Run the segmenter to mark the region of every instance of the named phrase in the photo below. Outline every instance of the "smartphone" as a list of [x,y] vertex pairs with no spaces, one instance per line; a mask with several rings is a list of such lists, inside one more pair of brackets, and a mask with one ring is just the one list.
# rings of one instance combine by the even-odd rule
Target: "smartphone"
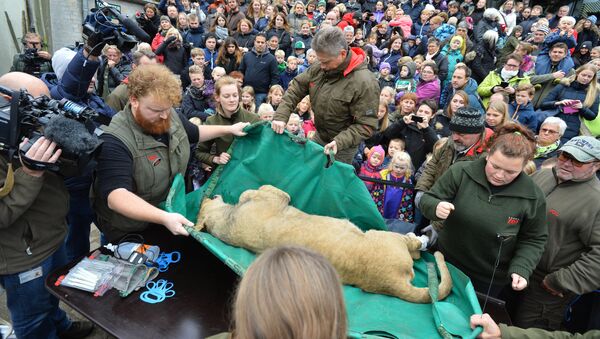
[[500,87],[501,87],[505,88],[509,86],[509,83],[508,82],[502,81],[500,85]]
[[411,119],[411,120],[415,122],[422,123],[424,121],[423,117],[419,116],[413,115]]

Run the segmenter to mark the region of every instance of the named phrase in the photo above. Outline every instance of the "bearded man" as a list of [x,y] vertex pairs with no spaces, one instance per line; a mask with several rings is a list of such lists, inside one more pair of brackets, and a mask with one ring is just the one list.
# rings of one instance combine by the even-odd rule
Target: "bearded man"
[[228,126],[208,125],[197,126],[192,124],[173,110],[173,106],[178,104],[181,99],[180,80],[163,65],[142,65],[129,74],[129,102],[122,111],[115,115],[102,136],[103,146],[98,158],[97,172],[93,190],[93,205],[97,215],[97,225],[109,242],[114,243],[129,233],[138,233],[146,228],[149,223],[160,224],[176,235],[188,235],[183,225],[193,226],[194,224],[178,213],[169,213],[157,207],[166,197],[174,177],[178,173],[184,174],[187,166],[190,154],[190,144],[204,141],[230,134],[239,136],[244,135],[243,129],[249,123],[240,123]]

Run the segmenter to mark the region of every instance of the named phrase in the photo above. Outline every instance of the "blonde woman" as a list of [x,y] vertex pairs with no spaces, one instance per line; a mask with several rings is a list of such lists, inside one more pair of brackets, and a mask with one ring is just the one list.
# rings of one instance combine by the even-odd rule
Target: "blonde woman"
[[486,111],[485,118],[485,123],[487,127],[495,131],[496,130],[510,120],[508,113],[508,105],[503,101],[498,100],[494,101],[491,101]]
[[545,98],[540,107],[543,110],[551,110],[554,116],[559,117],[567,123],[567,128],[561,139],[561,143],[564,143],[573,137],[579,135],[581,124],[581,118],[590,121],[597,117],[600,103],[597,80],[597,76],[598,68],[590,63],[577,68],[575,75],[562,80]]

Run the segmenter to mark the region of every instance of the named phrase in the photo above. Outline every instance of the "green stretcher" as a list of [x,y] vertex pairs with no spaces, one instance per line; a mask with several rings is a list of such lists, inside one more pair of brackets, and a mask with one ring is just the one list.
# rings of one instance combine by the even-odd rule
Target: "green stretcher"
[[[373,229],[387,230],[385,224],[364,184],[355,174],[351,166],[337,162],[323,154],[323,148],[318,144],[286,133],[279,135],[272,131],[269,124],[261,122],[247,127],[248,135],[235,139],[229,150],[232,158],[227,165],[217,167],[210,179],[203,187],[186,195],[184,182],[181,175],[176,176],[163,208],[168,211],[180,213],[195,222],[203,196],[221,195],[227,203],[236,203],[241,193],[248,189],[256,189],[262,185],[269,184],[284,190],[290,195],[292,205],[308,213],[348,219],[364,230]],[[480,314],[481,310],[470,280],[456,268],[448,264],[453,282],[451,294],[445,299],[431,304],[415,304],[390,296],[368,293],[349,285],[343,286],[349,322],[348,338],[474,338],[481,332],[481,328],[470,329],[469,318],[472,314]],[[191,235],[239,275],[243,274],[256,257],[254,253],[241,248],[231,246],[207,233],[188,228]],[[412,283],[418,287],[430,286],[430,294],[437,300],[438,274],[433,256],[423,251],[422,259],[414,262],[415,277]]]

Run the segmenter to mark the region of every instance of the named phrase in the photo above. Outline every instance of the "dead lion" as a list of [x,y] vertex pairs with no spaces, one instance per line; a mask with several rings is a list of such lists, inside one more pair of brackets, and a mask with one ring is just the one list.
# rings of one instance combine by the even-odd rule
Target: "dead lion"
[[[258,254],[272,247],[290,245],[304,246],[324,255],[335,267],[344,283],[354,285],[368,292],[391,295],[416,304],[432,302],[427,288],[417,288],[410,283],[414,277],[413,260],[420,258],[421,241],[413,235],[409,236],[391,232],[372,230],[364,232],[347,220],[307,214],[294,207],[289,206],[290,198],[286,192],[266,184],[257,190],[247,190],[240,196],[238,205],[225,204],[220,196],[203,201],[198,217],[197,230],[205,228],[213,235],[231,245],[246,248]],[[450,292],[452,285],[450,274],[441,253],[436,252],[435,257],[441,276],[439,287],[439,300],[445,298]]]

